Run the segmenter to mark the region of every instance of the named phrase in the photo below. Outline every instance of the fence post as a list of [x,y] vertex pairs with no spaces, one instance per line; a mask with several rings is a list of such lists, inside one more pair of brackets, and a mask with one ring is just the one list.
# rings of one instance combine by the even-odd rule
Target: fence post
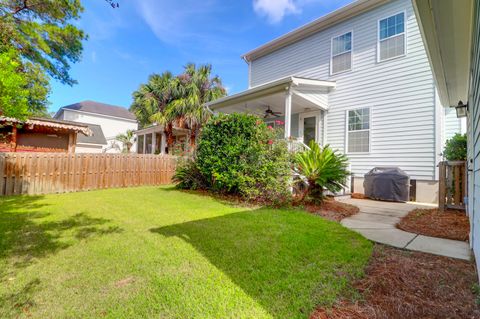
[[440,212],[444,212],[445,208],[446,192],[446,171],[445,162],[440,162],[438,166],[439,168],[439,192],[438,196],[439,202],[439,210]]

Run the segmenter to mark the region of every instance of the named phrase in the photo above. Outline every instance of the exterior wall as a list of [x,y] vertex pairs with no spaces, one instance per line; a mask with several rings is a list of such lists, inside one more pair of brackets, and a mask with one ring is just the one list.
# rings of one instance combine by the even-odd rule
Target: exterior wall
[[453,108],[447,107],[443,109],[445,114],[444,117],[444,124],[445,122],[444,131],[444,141],[445,141],[451,138],[457,133],[465,133],[464,125],[461,123],[465,121],[465,118],[457,118],[455,109]]
[[[292,75],[336,82],[337,88],[329,94],[329,107],[326,134],[326,142],[335,148],[345,152],[346,136],[346,111],[355,108],[370,107],[371,117],[371,127],[370,134],[371,148],[369,154],[348,154],[354,175],[361,176],[375,166],[398,166],[409,174],[412,179],[423,180],[435,180],[439,149],[442,140],[435,134],[439,109],[436,105],[434,82],[425,50],[410,0],[396,0],[376,8],[255,60],[250,63],[251,86],[255,86],[283,77]],[[405,56],[382,62],[377,62],[378,20],[403,11],[406,12],[407,47]],[[349,31],[353,31],[353,71],[330,76],[330,54],[332,37]]]
[[103,147],[100,145],[95,145],[81,144],[77,144],[75,149],[75,153],[103,153]]
[[112,147],[112,143],[116,143],[115,138],[118,134],[122,134],[129,130],[136,130],[138,127],[138,123],[132,120],[117,118],[110,117],[99,114],[86,113],[80,112],[64,109],[61,115],[60,119],[70,121],[86,123],[91,124],[95,124],[100,125],[107,141],[107,146],[103,147],[106,148],[108,153],[116,153],[120,152],[121,145],[119,149]]
[[473,37],[472,64],[469,104],[468,130],[467,134],[468,138],[468,166],[469,170],[468,177],[468,212],[470,219],[471,232],[470,233],[470,242],[476,257],[477,269],[480,267],[480,123],[480,32],[480,6],[477,2],[475,10]]

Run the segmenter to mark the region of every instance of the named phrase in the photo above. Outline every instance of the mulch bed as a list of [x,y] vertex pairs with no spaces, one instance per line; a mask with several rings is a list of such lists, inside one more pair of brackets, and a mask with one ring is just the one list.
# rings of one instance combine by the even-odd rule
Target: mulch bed
[[400,318],[405,319],[432,318],[463,318],[480,318],[479,296],[475,294],[474,289],[477,278],[474,262],[460,260],[417,252],[410,252],[377,244],[363,278],[354,283],[354,288],[359,292],[361,296],[347,298],[330,309],[319,308],[311,315],[310,319],[375,319]]
[[343,203],[332,198],[326,198],[322,204],[306,203],[300,203],[297,205],[303,205],[306,210],[312,213],[320,216],[326,219],[338,222],[345,218],[349,217],[358,213],[360,208],[349,204]]
[[406,231],[428,236],[457,240],[467,241],[469,238],[469,231],[470,229],[468,216],[466,215],[465,211],[455,210],[447,210],[443,213],[436,209],[416,209],[412,211],[400,221],[397,225],[398,228]]

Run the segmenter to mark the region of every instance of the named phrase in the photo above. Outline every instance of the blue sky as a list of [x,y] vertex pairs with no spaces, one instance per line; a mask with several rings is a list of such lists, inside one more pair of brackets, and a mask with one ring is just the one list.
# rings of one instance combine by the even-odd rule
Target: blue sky
[[74,22],[90,36],[84,44],[83,60],[72,66],[71,74],[79,83],[71,88],[52,80],[52,90],[50,111],[56,111],[59,107],[84,100],[92,100],[127,107],[131,104],[131,93],[153,73],[160,73],[167,70],[177,73],[181,72],[182,66],[189,62],[200,63],[212,63],[215,73],[220,76],[229,94],[241,91],[247,87],[248,74],[246,63],[239,57],[244,53],[279,36],[338,8],[353,0],[118,0],[120,7],[113,10],[104,0],[82,0],[85,10],[80,21]]

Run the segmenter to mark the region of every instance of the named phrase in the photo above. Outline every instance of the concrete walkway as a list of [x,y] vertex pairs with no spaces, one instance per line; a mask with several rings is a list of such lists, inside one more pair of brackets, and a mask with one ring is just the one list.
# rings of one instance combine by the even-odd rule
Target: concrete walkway
[[344,226],[358,232],[370,240],[380,243],[404,249],[418,251],[466,260],[470,260],[470,248],[467,242],[445,239],[430,237],[408,232],[398,229],[395,225],[406,215],[412,210],[416,208],[432,208],[432,206],[410,203],[397,203],[358,199],[344,198],[337,199],[343,202],[359,207],[360,212],[352,217],[346,218],[341,221]]

